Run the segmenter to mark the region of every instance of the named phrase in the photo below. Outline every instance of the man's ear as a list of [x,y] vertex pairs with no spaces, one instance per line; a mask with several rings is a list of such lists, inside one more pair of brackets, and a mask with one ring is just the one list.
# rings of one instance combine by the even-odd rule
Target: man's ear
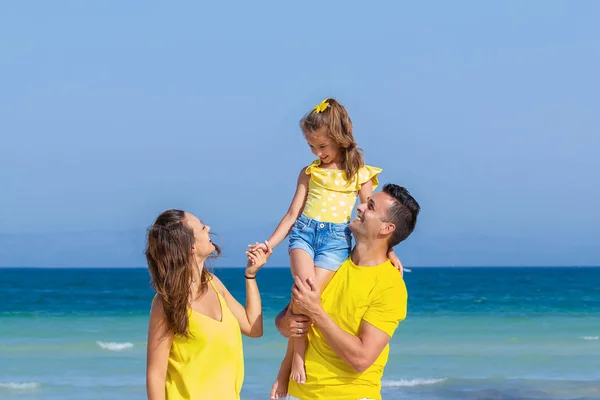
[[395,224],[394,224],[390,222],[386,222],[384,227],[382,228],[380,232],[385,235],[389,235],[393,233],[395,230],[396,229]]

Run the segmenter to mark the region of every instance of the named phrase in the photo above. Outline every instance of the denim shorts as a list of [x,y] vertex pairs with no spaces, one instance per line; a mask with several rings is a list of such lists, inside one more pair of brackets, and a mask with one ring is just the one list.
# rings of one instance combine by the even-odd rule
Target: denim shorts
[[314,261],[315,266],[327,269],[335,272],[341,265],[349,257],[352,243],[352,237],[347,223],[336,223],[320,222],[301,215],[295,223],[290,233],[289,240],[289,251],[296,249],[301,249],[310,254]]

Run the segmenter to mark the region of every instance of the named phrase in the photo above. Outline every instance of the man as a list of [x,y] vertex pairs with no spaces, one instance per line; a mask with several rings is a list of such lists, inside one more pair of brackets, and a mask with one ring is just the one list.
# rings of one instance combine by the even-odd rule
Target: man
[[[302,384],[289,380],[289,399],[334,399],[338,400],[381,399],[381,380],[389,352],[389,342],[400,321],[405,318],[407,307],[407,291],[401,275],[387,258],[387,251],[408,237],[414,229],[420,208],[418,204],[405,188],[392,184],[387,184],[357,208],[357,218],[348,225],[357,241],[350,257],[338,270],[321,295],[312,281],[302,282],[297,276],[292,291],[292,302],[313,322],[308,334],[308,345],[305,358],[307,381]],[[291,314],[286,308],[276,318],[277,329],[285,336],[301,336],[309,325],[305,317]]]

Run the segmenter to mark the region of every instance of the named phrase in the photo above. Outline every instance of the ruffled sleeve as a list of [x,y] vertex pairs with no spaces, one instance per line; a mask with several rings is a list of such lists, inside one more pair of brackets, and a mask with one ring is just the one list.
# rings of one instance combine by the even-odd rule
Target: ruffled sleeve
[[354,177],[350,180],[345,179],[344,172],[340,170],[324,169],[320,167],[320,160],[315,160],[305,169],[305,173],[311,177],[310,180],[316,185],[331,191],[351,193],[360,190],[363,184],[372,181],[374,190],[378,185],[378,176],[383,169],[366,165],[359,169]]
[[345,188],[346,182],[343,180],[341,172],[334,170],[324,169],[320,167],[320,160],[315,160],[305,169],[305,173],[310,176],[310,181],[318,186],[328,190],[339,191],[351,191]]
[[314,169],[318,167],[320,164],[320,160],[315,160],[308,166],[307,167],[305,170],[306,175],[310,175],[313,173]]
[[365,165],[359,169],[357,174],[358,182],[358,190],[367,182],[372,181],[372,187],[374,191],[379,184],[378,176],[382,171],[382,169],[373,166]]

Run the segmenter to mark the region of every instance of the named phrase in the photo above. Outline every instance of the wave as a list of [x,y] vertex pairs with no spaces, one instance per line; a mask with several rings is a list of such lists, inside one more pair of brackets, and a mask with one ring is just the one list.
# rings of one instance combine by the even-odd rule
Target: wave
[[600,338],[599,336],[585,336],[581,338],[584,340],[599,340]]
[[6,383],[0,382],[0,389],[21,390],[26,390],[35,389],[39,387],[41,383],[33,382],[24,382],[18,383],[10,382]]
[[116,342],[108,342],[96,341],[97,345],[103,349],[111,351],[120,351],[134,347],[133,343],[127,342],[122,343]]
[[446,381],[446,378],[432,378],[428,379],[422,378],[417,378],[413,379],[409,379],[393,380],[388,381],[386,380],[382,381],[382,387],[411,387],[425,385],[430,385],[440,383]]

